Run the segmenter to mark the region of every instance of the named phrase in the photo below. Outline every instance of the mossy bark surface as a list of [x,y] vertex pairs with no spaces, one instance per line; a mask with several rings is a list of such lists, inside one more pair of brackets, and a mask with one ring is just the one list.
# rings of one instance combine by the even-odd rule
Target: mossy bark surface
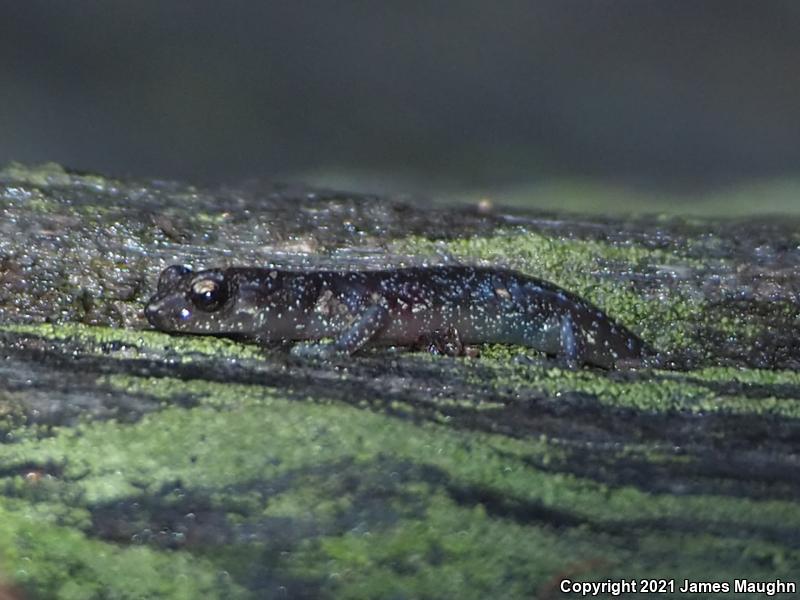
[[[460,208],[438,209],[383,198],[291,188],[200,189],[175,183],[118,180],[66,171],[59,167],[9,165],[0,176],[0,581],[28,598],[416,598],[559,597],[558,582],[656,578],[703,581],[797,580],[800,563],[800,222],[788,220],[718,221],[645,218],[628,221]],[[523,347],[485,346],[477,358],[448,358],[391,348],[328,362],[308,361],[223,339],[168,335],[151,330],[141,313],[162,268],[175,263],[201,267],[245,265],[310,269],[324,267],[363,268],[445,263],[484,264],[512,268],[556,283],[591,300],[658,349],[664,367],[627,371],[563,370],[557,362]]]

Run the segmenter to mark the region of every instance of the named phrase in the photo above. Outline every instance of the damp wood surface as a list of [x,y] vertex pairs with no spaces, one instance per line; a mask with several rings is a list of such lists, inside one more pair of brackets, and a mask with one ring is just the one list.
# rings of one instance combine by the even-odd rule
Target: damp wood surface
[[[654,578],[726,581],[737,579],[794,581],[800,570],[800,227],[797,218],[704,219],[651,216],[627,220],[469,206],[436,208],[419,201],[290,187],[252,185],[209,190],[172,182],[123,180],[65,170],[57,165],[11,165],[0,170],[0,583],[24,598],[414,598],[559,597],[558,582]],[[463,263],[508,268],[555,283],[593,302],[668,358],[674,369],[564,370],[557,361],[520,346],[482,346],[478,358],[453,358],[395,349],[372,350],[330,361],[300,360],[281,348],[268,350],[222,338],[169,335],[151,330],[141,314],[162,269],[172,264],[206,267],[251,266],[298,269],[359,269]]]

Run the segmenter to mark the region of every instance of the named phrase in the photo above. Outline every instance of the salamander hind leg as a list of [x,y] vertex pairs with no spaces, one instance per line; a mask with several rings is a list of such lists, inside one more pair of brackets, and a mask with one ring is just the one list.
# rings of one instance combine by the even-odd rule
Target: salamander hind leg
[[560,335],[558,356],[567,368],[572,369],[580,368],[586,361],[586,349],[581,329],[576,325],[574,318],[569,314],[565,314],[561,319],[559,331]]
[[310,343],[296,344],[292,349],[291,354],[297,357],[327,359],[339,355],[350,355],[364,347],[386,324],[388,313],[385,307],[378,305],[373,305],[366,309],[335,341],[327,343]]
[[643,344],[637,337],[598,312],[583,314],[570,312],[560,318],[558,356],[570,369],[588,365],[607,369],[628,368],[642,365]]

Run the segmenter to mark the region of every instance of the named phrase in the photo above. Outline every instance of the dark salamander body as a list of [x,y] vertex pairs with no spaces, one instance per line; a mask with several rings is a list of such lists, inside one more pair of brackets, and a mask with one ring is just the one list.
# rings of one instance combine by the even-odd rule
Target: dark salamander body
[[336,353],[352,353],[369,344],[413,346],[439,335],[455,335],[463,344],[500,343],[524,345],[562,358],[572,366],[587,364],[607,368],[636,363],[646,352],[643,342],[596,307],[556,285],[508,270],[463,266],[418,267],[376,271],[321,271],[301,272],[254,268],[215,269],[196,272],[174,265],[162,271],[157,292],[144,310],[150,323],[163,331],[248,337],[265,343],[333,338],[333,343],[308,345],[299,353],[326,356]]

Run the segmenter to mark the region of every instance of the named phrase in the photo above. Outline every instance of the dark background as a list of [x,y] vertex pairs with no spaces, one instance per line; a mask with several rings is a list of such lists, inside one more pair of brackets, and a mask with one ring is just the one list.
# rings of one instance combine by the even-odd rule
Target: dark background
[[3,2],[0,23],[0,162],[53,160],[75,169],[216,183],[251,178],[305,181],[381,191],[492,193],[555,181],[588,181],[682,194],[757,181],[794,178],[800,171],[800,1],[739,1],[553,0],[533,2],[470,0],[458,2],[336,2],[84,1]]

